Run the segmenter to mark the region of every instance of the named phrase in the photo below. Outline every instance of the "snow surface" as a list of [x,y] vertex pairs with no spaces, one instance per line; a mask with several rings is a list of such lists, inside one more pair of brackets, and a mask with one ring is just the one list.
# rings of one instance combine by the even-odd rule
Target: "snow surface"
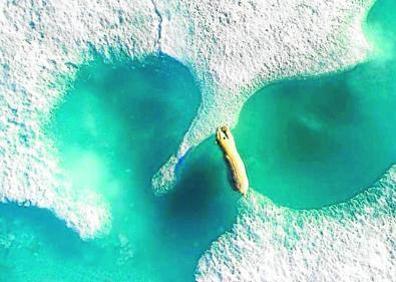
[[[166,0],[126,0],[12,1],[2,0],[0,5],[0,200],[50,209],[70,227],[76,230],[82,238],[90,238],[106,231],[111,221],[108,205],[101,196],[89,191],[76,192],[63,178],[55,152],[42,130],[42,126],[62,94],[62,87],[58,83],[59,76],[73,77],[80,65],[91,60],[92,50],[98,51],[111,59],[118,50],[136,59],[159,52],[170,55],[188,66],[200,85],[202,93],[202,103],[196,117],[181,143],[179,149],[153,178],[153,184],[158,194],[172,189],[175,179],[174,169],[178,161],[187,151],[210,135],[219,124],[235,125],[243,103],[259,88],[274,81],[289,77],[314,75],[348,68],[364,60],[371,49],[362,31],[362,23],[374,0],[248,0],[220,1]],[[232,230],[215,242],[199,261],[195,277],[200,281],[342,281],[391,280],[395,271],[395,193],[396,169],[392,168],[379,184],[346,203],[316,211],[296,211],[277,207],[264,197],[254,193],[241,203],[241,213]]]
[[396,166],[394,166],[375,187],[369,189],[347,202],[318,210],[298,211],[277,207],[270,201],[258,193],[253,194],[241,203],[241,212],[236,223],[230,232],[222,235],[200,259],[196,272],[197,281],[300,281],[394,281],[396,266]]

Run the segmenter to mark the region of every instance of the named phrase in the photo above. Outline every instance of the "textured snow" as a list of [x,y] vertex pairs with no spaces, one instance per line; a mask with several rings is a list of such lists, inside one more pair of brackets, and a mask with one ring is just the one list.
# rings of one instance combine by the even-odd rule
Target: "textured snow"
[[394,166],[377,185],[347,202],[318,210],[304,211],[297,211],[276,206],[262,195],[255,193],[241,204],[241,213],[231,231],[220,237],[211,247],[200,260],[196,272],[196,281],[349,281],[394,281],[396,270],[396,166]]
[[202,104],[196,117],[181,143],[179,150],[152,180],[158,192],[170,190],[175,180],[174,169],[180,157],[212,133],[215,127],[224,123],[234,125],[244,101],[259,87],[284,77],[301,76],[333,71],[349,67],[365,59],[369,47],[361,29],[361,23],[373,0],[297,0],[237,1],[149,0],[131,1],[125,0],[15,1],[2,0],[0,6],[0,201],[11,201],[50,209],[83,237],[91,237],[104,230],[110,221],[110,216],[105,200],[92,192],[86,191],[79,192],[64,181],[55,152],[42,132],[42,125],[62,94],[62,89],[56,81],[60,74],[71,78],[82,63],[89,61],[93,50],[100,52],[110,59],[119,50],[134,58],[141,58],[148,54],[160,51],[176,58],[189,67],[199,83],[202,91]]
[[76,71],[78,65],[90,59],[90,51],[94,49],[104,54],[110,54],[110,48],[121,50],[134,57],[140,57],[155,50],[158,20],[150,1],[64,1],[46,1],[1,1],[0,8],[0,197],[1,201],[15,201],[22,204],[31,205],[50,209],[83,237],[91,237],[104,230],[108,224],[110,216],[104,200],[98,195],[87,192],[78,193],[69,185],[60,181],[59,163],[42,132],[41,126],[54,104],[61,94],[56,83],[57,75],[66,74],[71,77]]

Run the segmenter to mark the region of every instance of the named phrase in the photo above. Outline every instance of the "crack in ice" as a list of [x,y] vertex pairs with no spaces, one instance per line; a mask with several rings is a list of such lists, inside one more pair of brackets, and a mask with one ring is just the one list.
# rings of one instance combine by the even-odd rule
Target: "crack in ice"
[[159,10],[155,1],[156,0],[150,0],[153,6],[154,10],[154,12],[158,18],[157,35],[156,41],[155,42],[155,46],[159,53],[163,52],[162,51],[161,46],[162,28],[163,18]]

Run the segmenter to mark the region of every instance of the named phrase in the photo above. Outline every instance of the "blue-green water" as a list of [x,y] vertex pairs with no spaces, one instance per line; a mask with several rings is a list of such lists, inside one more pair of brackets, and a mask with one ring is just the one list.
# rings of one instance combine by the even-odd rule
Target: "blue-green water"
[[[83,281],[95,281],[156,281],[192,281],[195,267],[200,256],[214,240],[230,227],[236,215],[238,196],[228,190],[226,176],[220,153],[211,142],[204,143],[181,167],[181,177],[175,191],[166,197],[155,197],[151,187],[151,177],[171,153],[177,149],[178,144],[196,112],[200,99],[199,91],[192,77],[185,67],[168,57],[147,57],[143,62],[124,60],[111,64],[105,63],[99,58],[81,69],[74,83],[56,108],[47,130],[57,149],[68,180],[72,181],[74,190],[91,189],[104,196],[110,207],[112,226],[110,234],[100,239],[84,242],[72,231],[63,226],[62,222],[51,217],[49,212],[36,209],[19,208],[13,205],[1,206],[3,217],[8,221],[22,221],[23,229],[18,231],[22,237],[25,233],[33,235],[37,260],[24,261],[32,247],[29,243],[24,247],[28,253],[24,259],[19,249],[12,249],[3,256],[9,275],[15,275],[17,281],[24,281],[24,276],[29,275],[36,281]],[[42,258],[49,265],[44,270],[40,264]]]
[[392,11],[396,11],[396,2],[383,0],[378,2],[368,16],[366,32],[378,49],[371,60],[349,71],[305,80],[293,80],[281,82],[261,90],[244,106],[235,135],[240,145],[240,149],[246,160],[252,187],[273,199],[277,203],[298,208],[320,207],[345,200],[373,184],[396,160],[396,21]]
[[[50,121],[45,129],[49,138],[53,141],[66,176],[76,191],[90,189],[100,194],[108,202],[112,218],[110,233],[96,239],[84,241],[48,211],[30,207],[25,208],[10,204],[0,205],[0,280],[9,281],[192,281],[198,259],[214,240],[230,228],[236,217],[238,196],[230,189],[222,157],[212,138],[190,152],[178,171],[179,177],[175,191],[162,197],[154,196],[151,187],[151,178],[164,161],[175,151],[197,110],[201,94],[188,70],[175,60],[165,56],[150,56],[141,61],[132,61],[124,58],[111,63],[104,62],[98,54],[95,60],[80,68],[76,78],[54,110]],[[382,51],[369,62],[345,72],[312,79],[285,81],[261,90],[246,104],[234,133],[242,155],[245,159],[252,187],[282,205],[300,208],[318,207],[347,199],[373,183],[396,160],[396,94],[395,63],[396,21],[393,17],[396,7],[393,0],[380,0],[369,15],[366,30],[371,39]]]

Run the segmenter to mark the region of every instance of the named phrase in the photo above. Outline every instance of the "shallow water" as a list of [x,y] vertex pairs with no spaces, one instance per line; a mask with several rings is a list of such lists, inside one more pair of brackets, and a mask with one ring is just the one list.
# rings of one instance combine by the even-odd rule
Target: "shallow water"
[[[206,142],[189,158],[185,160],[185,168],[179,182],[180,189],[165,197],[155,197],[151,188],[151,177],[154,172],[176,147],[197,109],[200,97],[196,84],[185,67],[168,57],[147,57],[143,62],[124,60],[109,65],[99,58],[81,69],[73,84],[56,107],[52,118],[47,127],[48,134],[57,149],[66,180],[71,182],[74,191],[94,190],[108,201],[112,219],[111,233],[100,239],[84,242],[72,231],[63,226],[62,222],[51,217],[48,212],[37,209],[30,210],[10,205],[2,206],[2,221],[24,226],[21,231],[19,226],[11,232],[22,249],[27,252],[36,246],[33,259],[26,261],[17,247],[12,249],[2,256],[7,263],[9,275],[14,275],[16,281],[24,281],[24,275],[28,274],[35,282],[62,277],[62,281],[76,281],[97,279],[107,281],[192,281],[195,267],[200,256],[218,236],[231,226],[236,214],[236,195],[229,191],[220,154],[214,144]],[[44,269],[39,265],[44,261],[49,266]],[[25,241],[22,236],[33,238]]]
[[[366,30],[378,46],[382,52],[377,54],[368,62],[346,72],[302,80],[293,80],[281,82],[265,88],[260,91],[246,104],[240,118],[235,134],[246,161],[252,186],[279,204],[299,208],[319,207],[343,201],[372,185],[396,161],[396,94],[396,55],[396,20],[389,11],[396,11],[396,5],[391,1],[380,1],[369,14]],[[378,35],[387,36],[379,41]]]
[[387,70],[377,69],[374,63],[368,63],[348,72],[305,81],[290,81],[271,86],[260,92],[248,102],[243,112],[235,134],[245,159],[252,186],[279,204],[299,208],[319,207],[343,201],[373,184],[396,160],[396,117],[394,113],[396,106],[396,96],[391,94],[396,82],[389,80],[380,81],[374,77],[378,74],[392,76],[396,69],[390,61]]
[[[151,177],[175,149],[197,111],[200,93],[192,76],[180,63],[166,56],[149,57],[140,62],[121,59],[112,63],[104,62],[98,54],[95,60],[82,67],[54,111],[46,130],[55,147],[67,180],[75,191],[93,190],[104,197],[108,204],[112,216],[110,233],[93,240],[83,241],[48,211],[30,207],[26,208],[10,204],[0,205],[0,280],[9,281],[68,281],[191,281],[199,258],[214,240],[230,228],[236,219],[239,196],[230,189],[223,161],[212,137],[191,152],[180,167],[178,185],[173,193],[160,197],[154,196],[151,187]],[[252,187],[281,205],[298,208],[319,207],[346,200],[372,184],[396,159],[396,128],[395,63],[396,41],[394,13],[396,5],[392,0],[380,0],[368,17],[366,31],[381,51],[374,54],[371,61],[346,72],[311,79],[284,81],[261,90],[246,104],[234,133],[241,152],[246,162]]]

